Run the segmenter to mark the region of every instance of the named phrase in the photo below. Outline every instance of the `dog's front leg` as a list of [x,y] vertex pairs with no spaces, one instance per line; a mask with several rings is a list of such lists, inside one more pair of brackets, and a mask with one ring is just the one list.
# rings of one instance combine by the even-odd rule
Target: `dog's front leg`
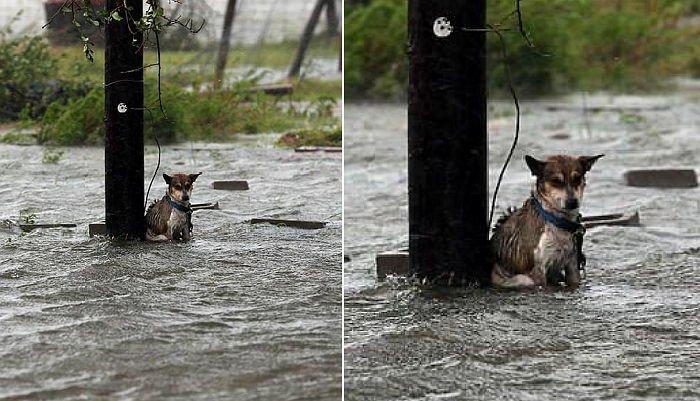
[[555,268],[557,269],[550,269],[547,273],[547,284],[550,285],[559,285],[564,282],[565,282],[565,275],[564,270],[560,268]]
[[529,273],[529,275],[533,282],[535,286],[544,287],[547,285],[546,266],[539,264],[541,265],[536,265],[534,269]]
[[181,237],[183,241],[190,241],[191,239],[191,234],[189,228],[184,228],[182,231],[182,237]]
[[571,288],[575,288],[579,286],[581,281],[581,276],[577,261],[573,261],[568,263],[565,268],[565,277],[566,285]]

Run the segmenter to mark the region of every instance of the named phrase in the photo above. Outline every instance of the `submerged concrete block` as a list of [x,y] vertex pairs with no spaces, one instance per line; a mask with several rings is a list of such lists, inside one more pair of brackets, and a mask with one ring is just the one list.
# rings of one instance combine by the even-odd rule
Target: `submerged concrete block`
[[251,224],[255,224],[268,223],[273,225],[304,229],[321,229],[325,227],[327,223],[326,222],[312,221],[288,220],[283,219],[265,218],[255,218],[250,221]]
[[302,153],[320,152],[337,153],[342,152],[342,147],[322,146],[302,146],[294,149],[295,152]]
[[226,181],[216,181],[212,182],[213,189],[224,190],[249,190],[249,186],[247,181],[241,180],[228,180]]
[[107,235],[106,226],[105,222],[97,222],[89,224],[89,236],[92,237],[100,235],[101,236]]
[[292,84],[286,83],[279,84],[273,84],[254,86],[248,90],[253,93],[258,92],[262,92],[266,94],[271,95],[280,96],[290,94],[292,93],[294,88]]
[[376,259],[376,267],[377,277],[380,281],[384,279],[389,275],[399,275],[408,276],[409,272],[409,254],[407,250],[399,250],[395,251],[391,251],[377,254]]
[[52,228],[74,228],[78,226],[73,223],[60,223],[58,224],[20,224],[19,227],[23,232],[27,232],[31,231],[35,229]]
[[637,170],[631,170],[624,173],[624,178],[626,185],[636,187],[676,188],[694,188],[698,186],[698,180],[695,170],[691,169],[641,169]]

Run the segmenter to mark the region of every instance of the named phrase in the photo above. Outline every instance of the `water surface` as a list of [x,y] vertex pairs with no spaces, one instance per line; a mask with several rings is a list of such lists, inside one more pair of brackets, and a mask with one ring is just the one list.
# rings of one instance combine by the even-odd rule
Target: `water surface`
[[[525,153],[540,157],[551,153],[604,154],[589,174],[583,212],[588,215],[640,210],[643,227],[600,227],[589,230],[584,246],[588,258],[587,279],[581,289],[570,291],[501,292],[490,289],[419,291],[394,278],[379,284],[375,278],[374,255],[379,252],[408,246],[406,155],[406,110],[402,105],[355,105],[346,107],[345,228],[345,250],[351,261],[344,264],[346,400],[604,400],[695,400],[700,398],[700,296],[700,189],[655,189],[626,187],[621,176],[626,169],[650,167],[698,167],[700,146],[700,97],[692,91],[683,95],[638,97],[601,95],[586,98],[587,105],[624,106],[632,109],[583,113],[581,96],[525,103],[520,144],[499,193],[498,209],[521,204],[529,194],[532,179],[523,159]],[[489,173],[492,189],[513,135],[514,116],[508,103],[493,103],[489,108],[490,156]],[[549,110],[551,104],[568,106],[567,110]]]
[[[42,164],[42,148],[0,145],[0,164],[5,184],[0,189],[0,220],[17,221],[20,211],[29,208],[38,223],[77,223],[77,229],[37,230],[23,236],[6,222],[0,229],[0,400],[271,400],[339,400],[341,389],[341,288],[340,157],[335,154],[301,155],[252,142],[221,145],[189,144],[164,148],[162,172],[204,172],[195,184],[193,203],[218,201],[222,209],[194,212],[194,240],[188,243],[127,243],[87,237],[87,225],[104,217],[103,149],[97,148],[66,148],[58,164]],[[249,219],[260,216],[331,221],[326,229],[310,231],[245,223]],[[211,188],[212,180],[245,179],[250,182],[250,191],[216,191]],[[158,158],[153,148],[147,148],[146,169],[149,176]],[[159,175],[149,198],[161,197],[166,187]]]

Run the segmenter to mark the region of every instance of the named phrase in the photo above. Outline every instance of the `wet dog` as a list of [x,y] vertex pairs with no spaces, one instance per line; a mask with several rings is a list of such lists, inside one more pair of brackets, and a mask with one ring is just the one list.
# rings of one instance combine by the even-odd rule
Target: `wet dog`
[[195,174],[188,174],[178,173],[171,176],[163,173],[163,177],[168,186],[165,196],[161,199],[152,203],[148,209],[146,215],[147,230],[146,239],[152,241],[162,241],[175,240],[190,241],[192,232],[192,225],[191,220],[192,210],[190,206],[190,201],[193,188],[193,184],[201,173]]
[[496,225],[491,241],[492,250],[495,260],[491,274],[491,281],[494,286],[506,288],[523,288],[552,285],[559,285],[563,282],[570,287],[577,287],[581,280],[580,270],[585,264],[585,258],[581,250],[581,246],[585,230],[580,221],[580,208],[586,183],[585,175],[602,155],[576,157],[561,155],[556,155],[541,161],[526,155],[526,162],[531,172],[537,179],[531,196],[522,207],[501,218]]

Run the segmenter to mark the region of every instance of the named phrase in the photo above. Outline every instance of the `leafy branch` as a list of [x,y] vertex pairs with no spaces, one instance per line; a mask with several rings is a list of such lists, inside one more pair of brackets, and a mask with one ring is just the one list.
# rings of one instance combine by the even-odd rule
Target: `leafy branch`
[[[159,0],[145,0],[148,7],[141,18],[133,18],[133,7],[127,5],[125,0],[116,7],[112,9],[97,7],[104,0],[65,0],[59,8],[48,20],[42,29],[51,24],[57,16],[62,14],[68,16],[72,24],[77,30],[83,45],[83,53],[88,61],[94,62],[94,44],[83,24],[99,29],[104,29],[105,25],[116,21],[126,23],[133,37],[133,43],[140,51],[150,42],[150,38],[155,36],[156,48],[159,52],[158,33],[171,26],[179,26],[194,34],[199,33],[206,23],[205,18],[198,24],[191,18],[184,18],[180,15],[167,15]],[[137,38],[137,34],[142,34],[141,42]],[[181,0],[168,0],[179,4]],[[156,63],[143,68],[160,64]]]

